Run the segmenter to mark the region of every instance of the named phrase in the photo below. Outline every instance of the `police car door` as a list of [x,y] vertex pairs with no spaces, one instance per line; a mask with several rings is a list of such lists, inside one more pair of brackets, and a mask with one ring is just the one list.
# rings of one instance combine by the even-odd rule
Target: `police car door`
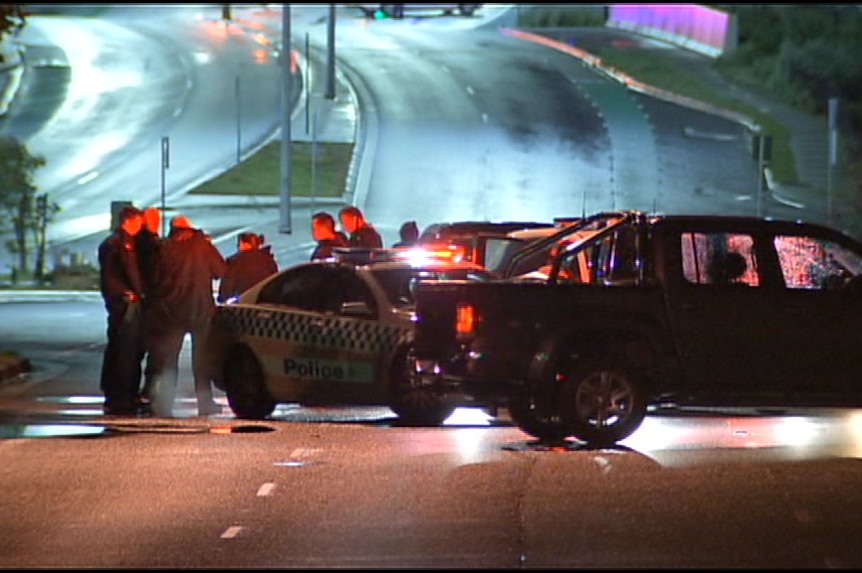
[[314,281],[306,284],[309,304],[306,308],[316,314],[305,331],[302,343],[293,347],[293,351],[283,357],[283,375],[288,385],[304,388],[301,402],[322,404],[347,403],[375,403],[367,397],[376,379],[376,358],[370,338],[378,313],[378,309],[371,290],[356,274],[352,267],[323,266],[318,268]]

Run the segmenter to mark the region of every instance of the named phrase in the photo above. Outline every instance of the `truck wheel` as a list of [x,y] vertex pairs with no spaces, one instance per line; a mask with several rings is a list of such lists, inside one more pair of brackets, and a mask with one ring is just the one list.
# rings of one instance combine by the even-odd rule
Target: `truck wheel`
[[276,403],[266,388],[262,367],[253,352],[247,346],[236,346],[229,353],[225,362],[224,375],[225,389],[230,407],[237,417],[245,419],[264,419],[274,411]]
[[540,411],[531,397],[526,396],[514,399],[508,406],[509,415],[514,423],[521,431],[537,438],[541,441],[548,441],[553,442],[563,440],[567,435],[562,419],[557,413],[552,414]]
[[401,424],[409,426],[439,426],[454,413],[455,406],[447,402],[445,395],[437,389],[434,381],[417,374],[411,354],[406,351],[399,354],[393,362],[390,377],[390,386],[389,407],[398,417]]
[[601,357],[593,360],[587,359],[574,365],[560,391],[560,414],[568,434],[593,446],[606,447],[624,439],[636,431],[646,416],[646,392],[643,382],[624,361],[610,357]]

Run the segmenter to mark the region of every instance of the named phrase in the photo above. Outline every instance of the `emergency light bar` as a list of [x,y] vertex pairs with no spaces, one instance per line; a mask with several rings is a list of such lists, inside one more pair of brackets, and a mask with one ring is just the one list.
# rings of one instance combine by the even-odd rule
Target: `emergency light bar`
[[416,265],[435,263],[458,263],[464,260],[465,248],[460,246],[444,244],[436,245],[427,245],[391,248],[333,247],[333,258],[338,261],[356,264],[368,264],[374,262],[382,262],[386,261],[393,262],[401,261]]
[[378,248],[354,247],[334,247],[332,251],[334,259],[341,262],[346,262],[358,264],[366,264],[375,261],[382,261],[393,260],[391,255],[392,249]]

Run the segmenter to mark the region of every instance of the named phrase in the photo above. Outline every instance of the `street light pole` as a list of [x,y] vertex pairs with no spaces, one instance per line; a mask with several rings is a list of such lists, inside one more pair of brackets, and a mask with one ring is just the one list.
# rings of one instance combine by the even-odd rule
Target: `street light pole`
[[241,88],[240,86],[241,82],[240,77],[238,74],[235,79],[235,90],[236,112],[236,161],[238,165],[241,161]]
[[291,33],[290,4],[283,4],[282,25],[282,38],[281,63],[283,83],[281,97],[281,112],[282,116],[280,166],[280,232],[291,234],[291,152],[291,116],[293,83],[292,78],[292,71],[293,59],[290,39]]
[[335,87],[335,25],[336,17],[335,4],[330,4],[329,9],[327,46],[328,48],[326,96],[326,98],[331,100],[336,98]]
[[169,169],[170,163],[170,141],[168,136],[163,136],[161,140],[161,215],[161,230],[162,236],[166,236],[166,219],[165,215],[166,209],[166,170]]

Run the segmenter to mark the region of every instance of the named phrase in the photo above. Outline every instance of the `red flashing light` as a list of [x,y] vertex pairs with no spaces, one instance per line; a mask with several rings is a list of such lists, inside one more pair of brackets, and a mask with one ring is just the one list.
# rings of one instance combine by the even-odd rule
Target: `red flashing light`
[[434,262],[440,262],[459,263],[466,260],[466,250],[463,246],[448,244],[426,244],[419,246],[405,248],[402,252],[402,256],[407,259],[414,260],[422,260]]

